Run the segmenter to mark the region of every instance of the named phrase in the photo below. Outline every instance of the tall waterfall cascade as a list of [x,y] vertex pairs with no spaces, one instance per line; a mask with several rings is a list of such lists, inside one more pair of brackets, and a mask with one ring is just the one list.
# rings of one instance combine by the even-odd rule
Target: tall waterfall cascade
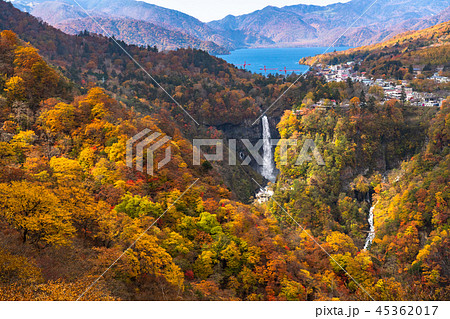
[[271,182],[275,182],[276,178],[274,171],[275,169],[274,165],[272,149],[271,140],[271,136],[269,122],[267,116],[262,116],[263,136],[263,164],[261,170],[261,175]]
[[376,204],[370,208],[368,221],[370,226],[370,230],[365,243],[364,250],[366,250],[370,248],[375,237],[374,215],[374,210],[376,206]]

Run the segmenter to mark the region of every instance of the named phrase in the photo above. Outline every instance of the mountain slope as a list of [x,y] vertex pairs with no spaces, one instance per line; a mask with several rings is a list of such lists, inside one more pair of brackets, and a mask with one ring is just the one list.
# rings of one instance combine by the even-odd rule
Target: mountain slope
[[[120,24],[124,27],[130,24],[130,30],[123,29],[113,34],[118,37],[126,33],[131,34],[126,37],[130,43],[144,43],[152,46],[158,43],[152,37],[130,36],[135,29],[130,19],[146,22],[171,31],[181,32],[206,43],[194,47],[209,48],[212,42],[229,50],[246,47],[293,46],[330,46],[336,39],[341,38],[335,45],[348,46],[357,46],[370,44],[382,41],[397,34],[411,29],[428,27],[443,21],[439,16],[445,17],[445,9],[449,7],[448,0],[379,0],[363,15],[364,11],[374,2],[370,0],[355,0],[345,3],[338,3],[325,6],[303,5],[286,6],[281,8],[270,6],[252,13],[239,16],[230,15],[221,20],[205,23],[181,12],[134,0],[82,0],[78,1],[92,16],[100,18],[108,25],[118,25],[118,19],[125,19]],[[86,17],[86,13],[70,0],[51,1],[47,0],[12,0],[15,6],[40,18],[52,25],[68,30],[73,23],[80,29],[85,22],[87,30],[93,32],[98,29],[86,20],[76,21]],[[182,47],[186,45],[186,37],[180,37],[177,33],[163,38],[168,47]],[[141,34],[154,31],[154,26],[149,26],[149,30],[143,29]],[[159,34],[168,34],[168,30]],[[187,41],[193,43],[197,41]]]
[[[287,6],[282,8],[268,7],[249,14],[238,16],[229,16],[221,20],[208,23],[211,27],[223,30],[232,30],[245,32],[251,30],[262,36],[271,39],[279,45],[320,45],[329,46],[347,30],[346,34],[340,40],[337,44],[351,46],[373,43],[406,30],[404,25],[403,29],[399,24],[413,19],[417,23],[423,18],[431,18],[432,15],[436,15],[449,6],[448,1],[442,0],[433,1],[409,0],[402,1],[384,0],[379,0],[363,15],[366,10],[374,2],[370,0],[353,0],[346,3],[339,3],[326,6],[301,5]],[[272,28],[265,28],[266,24]]]
[[[140,300],[247,299],[254,291],[265,294],[266,283],[230,294],[228,290],[217,291],[218,296],[206,295],[207,289],[200,284],[213,273],[222,273],[233,282],[232,272],[249,272],[243,262],[231,263],[229,257],[242,249],[243,254],[250,248],[250,264],[265,270],[272,248],[263,242],[279,234],[262,214],[246,205],[230,200],[230,194],[213,168],[201,169],[189,164],[193,147],[181,133],[182,124],[163,111],[153,116],[143,116],[107,94],[103,88],[91,87],[84,95],[74,90],[67,94],[67,80],[46,62],[30,44],[21,40],[10,30],[0,32],[0,224],[0,300],[75,300],[83,293],[83,300]],[[152,176],[126,166],[126,141],[144,128],[173,137],[168,145],[172,151],[172,161]],[[113,263],[112,257],[122,266],[110,270],[105,282],[91,288],[92,279]],[[209,265],[209,256],[216,253],[222,269]],[[262,226],[261,230],[244,231],[248,224]],[[281,286],[269,295],[282,295]],[[170,217],[162,219],[164,210],[170,211]],[[283,279],[283,272],[275,271],[277,278]],[[125,250],[131,254],[116,258]],[[126,248],[134,241],[133,250]],[[218,286],[218,280],[210,282]],[[158,157],[165,153],[155,152]],[[290,278],[298,277],[292,273]]]
[[421,66],[428,65],[430,72],[433,68],[440,67],[448,68],[450,57],[450,20],[429,28],[417,31],[409,31],[398,35],[386,41],[372,45],[355,48],[344,51],[329,53],[313,57],[304,58],[300,60],[300,64],[313,65],[317,63],[330,64],[336,64],[351,61],[360,61],[359,71],[367,73],[374,76],[394,76],[398,78],[400,74],[406,72],[414,65]]
[[92,33],[101,34],[108,34],[118,39],[130,44],[134,44],[144,46],[150,45],[155,46],[160,50],[174,50],[178,48],[186,48],[190,47],[207,51],[212,54],[227,54],[228,50],[210,41],[202,41],[195,37],[179,31],[172,31],[148,22],[126,18],[110,18],[96,17],[95,22],[89,17],[87,18],[65,20],[55,24],[55,27],[67,33],[76,35],[86,30]]
[[[245,136],[253,141],[261,138],[260,126],[247,127],[243,123],[256,119],[261,104],[268,104],[277,98],[281,89],[278,85],[282,80],[271,80],[270,83],[277,84],[277,89],[264,94],[260,87],[269,80],[261,76],[254,76],[202,51],[194,50],[181,50],[156,53],[152,48],[142,48],[119,41],[121,46],[142,65],[169,94],[202,125],[220,128],[222,126],[232,127],[227,132],[231,138],[241,138]],[[0,1],[0,30],[13,30],[24,40],[35,46],[48,61],[59,68],[64,75],[77,83],[77,89],[83,92],[93,85],[101,86],[130,107],[145,114],[151,114],[161,111],[168,112],[185,124],[184,129],[193,134],[197,131],[195,124],[153,80],[145,74],[113,40],[102,36],[82,34],[78,36],[69,35],[45,23],[39,22],[38,19],[13,7],[10,3]],[[219,165],[230,188],[235,190],[240,199],[246,203],[258,187],[249,180],[241,179],[243,173],[262,182],[261,177],[250,167]],[[205,138],[216,132],[214,128]],[[282,105],[289,105],[284,100]]]
[[[184,106],[203,124],[198,127],[147,77],[111,39],[84,33],[78,36],[67,35],[0,0],[0,28],[14,29],[27,42],[20,40],[11,30],[0,33],[0,300],[75,300],[90,287],[82,300],[370,300],[448,300],[449,205],[450,201],[449,173],[450,100],[445,100],[437,116],[434,108],[406,107],[393,99],[384,103],[372,97],[366,100],[363,83],[324,83],[315,75],[299,79],[279,102],[296,111],[287,111],[278,126],[281,138],[314,139],[326,165],[308,161],[298,165],[296,155],[301,153],[302,143],[289,145],[286,165],[278,147],[274,156],[282,172],[274,186],[277,203],[245,205],[234,200],[225,180],[228,175],[251,183],[239,165],[230,166],[231,174],[224,174],[219,163],[204,161],[200,167],[192,164],[192,138],[221,138],[223,134],[212,125],[228,126],[242,137],[240,122],[251,122],[260,112],[259,107],[279,97],[295,79],[251,75],[197,49],[162,52],[120,43],[142,65]],[[172,161],[151,176],[126,166],[126,141],[145,128],[171,136]],[[371,198],[380,202],[375,211],[376,237],[371,249],[362,249],[368,230],[367,219]],[[308,100],[351,100],[350,108],[315,108]],[[390,178],[384,178],[386,170],[399,167],[399,160],[412,159]],[[164,147],[154,154],[159,159],[165,156]],[[31,45],[36,45],[51,67]],[[102,273],[102,280],[89,286]]]
[[[53,1],[39,0],[31,2],[24,0],[11,1],[16,7],[44,20],[48,23],[71,33],[77,33],[85,30],[96,33],[103,34],[104,32],[89,16],[93,17],[97,21],[101,20],[108,32],[119,39],[126,38],[128,43],[144,45],[157,46],[161,49],[186,48],[190,46],[199,49],[206,49],[217,54],[226,52],[222,45],[229,46],[230,44],[227,39],[216,33],[203,23],[192,17],[177,11],[164,8],[139,1],[127,0],[98,1],[84,0],[77,1],[81,7],[72,1],[68,0]],[[153,31],[158,34],[152,36]],[[140,32],[136,32],[138,27]]]
[[[229,16],[220,22],[211,22],[209,25],[215,28],[223,30],[239,30],[245,33],[253,33],[262,35],[270,39],[276,43],[282,45],[285,43],[294,43],[299,42],[303,39],[317,38],[316,29],[304,22],[297,14],[291,13],[276,7],[269,6],[262,10],[256,11],[250,14],[237,17]],[[289,33],[285,31],[289,29]]]
[[430,17],[426,17],[421,19],[412,19],[399,24],[399,27],[403,28],[406,30],[418,30],[427,28],[450,20],[450,6],[439,13]]

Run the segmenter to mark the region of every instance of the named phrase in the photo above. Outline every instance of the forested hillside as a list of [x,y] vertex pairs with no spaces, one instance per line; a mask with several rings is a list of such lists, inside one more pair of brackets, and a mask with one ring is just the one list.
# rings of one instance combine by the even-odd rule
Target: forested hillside
[[[137,46],[127,45],[121,41],[115,42],[111,39],[86,33],[76,36],[68,35],[39,21],[35,18],[14,8],[11,4],[0,0],[0,29],[14,31],[24,40],[29,42],[34,46],[69,78],[75,81],[80,89],[95,85],[99,85],[112,92],[120,99],[126,99],[127,106],[133,105],[139,111],[149,112],[153,109],[173,109],[187,125],[192,126],[194,124],[174,102],[143,70],[144,69],[202,125],[236,124],[255,119],[262,105],[266,105],[275,99],[286,85],[282,80],[273,78],[269,79],[240,70],[200,50],[181,50],[158,53],[151,47],[142,48]],[[138,64],[133,62],[124,50],[134,58]]]
[[69,34],[78,34],[87,30],[90,32],[98,34],[107,34],[125,42],[129,44],[134,44],[142,46],[146,46],[150,45],[154,46],[159,50],[175,50],[179,48],[192,48],[204,50],[212,54],[229,54],[228,50],[210,41],[202,41],[185,33],[178,31],[172,31],[148,22],[131,19],[116,19],[96,18],[95,22],[90,18],[83,18],[85,19],[69,20],[54,25],[59,29]]
[[[129,44],[156,46],[161,50],[173,48],[187,48],[206,49],[215,54],[226,53],[231,48],[230,41],[210,28],[204,23],[195,18],[178,11],[157,6],[144,1],[124,0],[79,0],[75,2],[70,0],[49,1],[45,0],[28,1],[24,0],[12,0],[14,6],[68,33],[75,34],[86,30],[100,34],[112,36],[125,41]],[[105,29],[99,28],[98,21]]]
[[[365,286],[371,287],[385,299],[441,300],[448,298],[448,259],[449,237],[448,226],[450,194],[449,189],[449,122],[450,98],[445,101],[435,117],[432,110],[403,106],[400,101],[390,100],[382,104],[373,99],[362,102],[358,96],[351,100],[350,109],[309,109],[303,105],[299,111],[287,111],[279,125],[280,134],[284,138],[311,138],[322,152],[325,166],[319,166],[317,162],[296,165],[296,160],[301,148],[288,147],[288,165],[281,165],[280,144],[276,156],[280,171],[275,188],[275,195],[272,207],[280,222],[292,225],[300,224],[323,242],[330,244],[332,256]],[[370,206],[374,207],[375,239],[368,251],[361,251],[368,234],[365,223]],[[334,272],[343,276],[346,287],[352,291],[357,289],[354,282],[345,278],[342,270],[331,262]],[[348,88],[344,93],[350,93],[354,89]],[[347,85],[340,83],[341,88]]]
[[305,58],[300,61],[301,64],[313,65],[317,63],[326,64],[338,64],[351,61],[355,61],[359,63],[358,68],[358,72],[366,72],[369,76],[390,78],[395,77],[401,79],[405,78],[409,74],[414,73],[414,68],[419,67],[429,75],[436,71],[438,67],[444,68],[444,72],[449,72],[450,50],[450,22],[448,21],[432,27],[418,31],[411,31],[400,34],[387,41],[372,45],[360,47],[339,52],[334,52],[310,58]]
[[[217,128],[224,125],[244,126],[248,127],[250,122],[255,120],[261,107],[270,103],[278,97],[290,84],[276,78],[269,79],[240,70],[202,51],[189,49],[160,53],[151,47],[143,48],[100,36],[94,36],[84,33],[79,36],[68,35],[44,23],[40,23],[37,19],[14,8],[11,4],[0,0],[0,28],[14,31],[24,40],[29,42],[67,77],[73,81],[76,92],[85,94],[92,86],[100,86],[110,92],[118,100],[144,114],[159,114],[161,110],[169,112],[180,125],[181,129],[187,136],[206,137],[214,136]],[[258,187],[249,180],[239,178],[244,173],[262,182],[259,177],[246,167],[218,167],[222,171],[227,171],[225,178],[227,186],[240,191],[234,192],[241,200],[248,201]],[[283,108],[289,107],[294,91],[281,101],[281,106],[277,111],[280,116]],[[259,127],[253,127],[253,134],[260,138]],[[183,109],[190,113],[193,119],[189,117]],[[130,60],[129,53],[136,61]],[[244,138],[240,135],[233,138]]]
[[[147,45],[154,46],[161,42],[154,38],[142,36],[155,30],[154,25],[164,28],[169,36],[159,34],[172,45],[186,48],[185,38],[175,35],[181,32],[193,38],[192,45],[199,41],[204,43],[213,42],[222,48],[233,50],[240,48],[273,46],[278,47],[311,46],[320,46],[327,47],[337,40],[336,46],[357,46],[377,43],[407,30],[420,29],[445,21],[448,12],[449,4],[447,0],[353,0],[342,3],[333,3],[326,5],[315,5],[299,4],[281,7],[273,6],[270,2],[262,5],[268,5],[253,12],[237,16],[229,15],[220,20],[206,23],[179,11],[165,8],[144,1],[126,0],[79,0],[75,2],[68,0],[9,0],[18,8],[25,11],[62,30],[74,30],[69,25],[73,24],[78,32],[85,30],[107,35],[103,30],[99,29],[88,15],[96,20],[100,19],[108,25],[120,25],[120,28],[108,28],[110,34],[120,38],[125,37],[130,43],[139,44],[145,39]],[[138,21],[142,32],[132,33],[135,27],[133,20]],[[212,53],[215,47],[210,47]]]
[[[272,240],[280,233],[272,218],[260,208],[248,206],[230,200],[231,194],[208,166],[193,167],[191,163],[192,146],[181,134],[174,119],[166,113],[166,119],[141,116],[107,95],[103,89],[94,86],[84,95],[69,98],[65,89],[69,82],[47,65],[32,47],[24,44],[11,31],[3,31],[0,38],[3,81],[1,99],[2,140],[1,145],[0,207],[1,231],[0,298],[10,300],[32,299],[43,300],[76,299],[99,273],[119,256],[151,223],[158,222],[120,261],[116,268],[107,275],[106,282],[96,287],[86,295],[85,299],[238,299],[286,298],[284,288],[300,289],[299,284],[287,279],[285,269],[274,269],[271,279],[264,276],[275,260],[284,260],[288,249],[280,237],[277,244]],[[171,145],[175,151],[170,165],[153,177],[130,169],[125,164],[125,144],[127,139],[145,127],[161,133],[163,127],[173,138]],[[167,209],[165,219],[156,219]],[[46,91],[45,87],[54,87],[54,91]],[[270,284],[272,288],[267,292],[266,287]]]
[[[0,1],[0,117],[0,300],[122,300],[448,300],[448,255],[450,98],[439,107],[414,107],[407,102],[394,99],[383,101],[360,82],[325,83],[321,77],[310,75],[294,83],[295,77],[264,77],[239,70],[200,50],[181,50],[162,53],[86,33],[76,36],[67,35]],[[287,165],[283,165],[279,145],[274,156],[281,174],[272,186],[275,195],[266,204],[249,200],[264,179],[247,166],[201,161],[201,165],[192,165],[192,138],[225,138],[229,131],[244,132],[263,110],[290,85],[291,89],[267,115],[282,117],[277,129],[281,138],[313,139],[326,164],[322,166],[313,160],[298,165],[295,161],[303,143],[288,147]],[[171,136],[172,160],[152,176],[126,166],[126,141],[145,128]],[[198,125],[121,49],[120,44],[198,121]],[[367,219],[371,205],[375,216],[375,239],[369,249],[363,249],[369,230]],[[315,103],[322,100],[348,101],[348,107],[320,108]],[[155,155],[158,160],[166,155],[163,147]]]

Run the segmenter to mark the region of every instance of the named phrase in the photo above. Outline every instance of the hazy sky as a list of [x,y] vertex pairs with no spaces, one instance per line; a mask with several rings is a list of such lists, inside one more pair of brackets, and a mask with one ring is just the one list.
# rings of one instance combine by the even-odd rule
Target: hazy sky
[[183,12],[195,17],[202,21],[207,22],[223,18],[229,14],[238,15],[252,12],[263,8],[269,5],[281,7],[287,5],[293,5],[302,3],[307,4],[325,5],[338,2],[347,2],[350,0],[141,0],[143,1]]

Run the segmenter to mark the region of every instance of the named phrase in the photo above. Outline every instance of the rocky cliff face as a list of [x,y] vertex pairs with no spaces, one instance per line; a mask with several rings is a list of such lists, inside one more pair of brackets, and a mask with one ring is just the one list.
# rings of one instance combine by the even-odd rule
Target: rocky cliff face
[[[252,156],[248,149],[244,145],[241,140],[244,139],[248,139],[254,146],[261,138],[262,140],[263,132],[261,120],[254,125],[248,124],[235,125],[229,124],[222,125],[215,127],[219,130],[223,132],[227,140],[233,139],[237,140],[237,154],[238,162],[242,162],[248,155],[252,159],[249,166],[256,172],[260,173],[261,167]],[[280,137],[279,133],[276,127],[282,117],[280,116],[269,117],[268,116],[270,131],[272,139],[279,139]],[[263,155],[263,151],[262,146],[260,150],[260,155]]]

